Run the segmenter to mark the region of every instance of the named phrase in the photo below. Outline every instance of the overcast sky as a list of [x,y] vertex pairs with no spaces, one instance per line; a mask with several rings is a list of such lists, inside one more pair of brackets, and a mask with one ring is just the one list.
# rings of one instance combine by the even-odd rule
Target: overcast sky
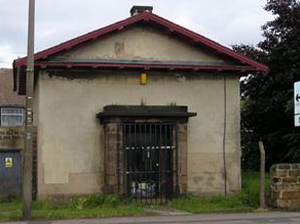
[[[152,12],[192,30],[224,45],[229,46],[242,43],[255,45],[262,39],[261,32],[261,26],[267,21],[271,20],[272,16],[263,9],[267,0],[36,0],[36,15],[35,52],[39,51],[57,44],[64,41],[129,17],[129,10],[134,5],[151,5],[155,8]],[[0,67],[11,67],[12,61],[18,57],[25,56],[27,51],[28,0],[0,0]]]

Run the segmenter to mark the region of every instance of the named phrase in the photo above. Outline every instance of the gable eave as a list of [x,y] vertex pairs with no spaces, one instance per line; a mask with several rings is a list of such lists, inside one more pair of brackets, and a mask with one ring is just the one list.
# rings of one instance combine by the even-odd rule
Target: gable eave
[[[144,19],[146,19],[146,17],[148,13],[144,13],[142,14],[138,14],[136,15],[107,26],[93,31],[83,35],[79,36],[67,41],[54,46],[34,54],[34,60],[45,59],[52,55],[60,52],[66,50],[68,50],[76,46],[92,39],[95,39],[102,36],[114,31],[123,29],[124,27],[138,22]],[[27,59],[27,57],[23,57],[18,59],[14,61],[13,65],[17,67],[26,65]]]
[[135,61],[131,62],[122,62],[118,61],[106,62],[74,61],[63,62],[55,61],[45,62],[36,62],[35,65],[37,68],[46,69],[46,68],[53,69],[114,69],[127,69],[150,70],[182,70],[203,71],[226,72],[233,72],[237,73],[241,76],[245,75],[248,72],[257,71],[257,69],[251,66],[239,65],[223,65],[203,64],[199,63],[194,64],[168,63],[159,63],[139,62]]
[[[33,56],[35,60],[45,59],[55,54],[65,50],[68,50],[78,45],[88,41],[92,39],[96,39],[102,36],[110,33],[114,31],[123,29],[125,27],[136,23],[143,20],[153,22],[167,29],[173,33],[175,32],[188,38],[190,38],[197,43],[199,43],[206,46],[214,51],[236,60],[248,67],[253,67],[257,71],[267,72],[268,68],[267,66],[257,62],[226,47],[201,35],[198,34],[179,25],[172,22],[152,13],[144,12],[115,23],[75,38],[52,47],[37,53]],[[13,64],[14,68],[17,67],[25,66],[27,61],[27,57],[26,57],[15,60]]]

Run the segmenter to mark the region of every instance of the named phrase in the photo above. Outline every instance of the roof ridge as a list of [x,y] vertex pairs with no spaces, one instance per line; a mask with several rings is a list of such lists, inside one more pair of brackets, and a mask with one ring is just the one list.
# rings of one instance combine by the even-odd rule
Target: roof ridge
[[[36,61],[41,58],[46,58],[50,55],[57,53],[63,50],[69,49],[75,46],[91,39],[98,38],[99,36],[107,34],[118,29],[122,29],[126,26],[131,25],[138,22],[142,20],[150,20],[163,26],[175,31],[184,36],[186,36],[213,49],[218,52],[222,53],[241,62],[253,66],[257,70],[263,71],[267,71],[268,67],[250,58],[240,54],[225,46],[193,31],[166,19],[153,13],[147,12],[143,12],[112,24],[92,31],[82,35],[76,37],[49,48],[36,53],[35,53],[34,57]],[[26,64],[27,57],[23,57],[14,61],[14,67],[18,67]]]
[[[74,46],[74,41],[85,38],[89,39],[92,37],[88,38],[86,37],[90,36],[92,36],[91,35],[101,31],[113,27],[111,26],[116,26],[120,24],[124,23],[124,21],[129,21],[129,19],[135,19],[135,20],[140,17],[141,17],[141,14],[137,14],[137,15],[132,16],[125,19],[121,20],[109,25],[93,30],[89,32],[75,37],[66,41],[64,41],[51,47],[47,48],[35,53],[34,55],[34,59],[36,60],[39,59],[39,55],[51,50],[55,48],[59,48],[61,46],[68,45],[72,43],[73,43]],[[22,61],[27,59],[27,56],[21,58],[19,58],[13,61],[16,62],[16,66],[18,66],[19,62],[21,65]],[[85,39],[84,41],[86,41]]]
[[150,13],[154,16],[164,21],[180,28],[185,31],[190,33],[200,38],[205,40],[209,44],[215,45],[220,48],[221,48],[226,51],[229,51],[230,53],[235,55],[239,57],[240,58],[242,57],[246,62],[248,61],[254,64],[254,63],[263,68],[263,69],[267,69],[267,66],[263,65],[264,64],[259,63],[252,59],[246,56],[240,54],[229,48],[209,38],[194,31],[182,26],[171,21],[162,17],[157,15],[158,14]]

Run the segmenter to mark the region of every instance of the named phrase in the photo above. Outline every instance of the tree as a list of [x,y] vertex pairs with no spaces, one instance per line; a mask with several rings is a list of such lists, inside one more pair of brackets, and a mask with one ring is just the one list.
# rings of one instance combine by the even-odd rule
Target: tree
[[257,47],[244,45],[234,46],[235,50],[268,65],[270,70],[267,75],[248,74],[250,75],[241,81],[242,99],[242,134],[243,156],[243,164],[245,168],[257,168],[256,164],[258,155],[258,139],[264,140],[266,151],[266,163],[268,167],[275,163],[300,161],[300,128],[294,128],[293,95],[293,84],[295,80],[300,73],[300,5],[299,0],[268,0],[265,9],[275,15],[274,20],[268,22],[262,27],[264,39]]

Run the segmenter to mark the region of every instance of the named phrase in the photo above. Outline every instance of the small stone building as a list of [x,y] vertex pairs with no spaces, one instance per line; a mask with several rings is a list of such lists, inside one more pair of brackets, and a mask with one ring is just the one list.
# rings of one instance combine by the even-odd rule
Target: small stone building
[[24,145],[23,139],[24,127],[24,96],[20,96],[15,92],[13,92],[13,73],[12,69],[7,69],[1,68],[0,71],[0,198],[7,197],[15,196],[19,196],[21,193],[22,172],[21,167],[21,155],[22,149]]
[[[142,198],[169,198],[175,195],[190,193],[198,194],[207,193],[222,194],[237,191],[241,189],[240,146],[240,95],[239,78],[251,72],[265,72],[268,68],[211,40],[152,13],[152,7],[132,7],[131,17],[73,39],[35,54],[35,99],[34,122],[37,127],[38,169],[37,176],[39,197],[101,193],[112,193]],[[25,94],[26,88],[25,83],[26,57],[14,61],[15,90],[21,95]]]

